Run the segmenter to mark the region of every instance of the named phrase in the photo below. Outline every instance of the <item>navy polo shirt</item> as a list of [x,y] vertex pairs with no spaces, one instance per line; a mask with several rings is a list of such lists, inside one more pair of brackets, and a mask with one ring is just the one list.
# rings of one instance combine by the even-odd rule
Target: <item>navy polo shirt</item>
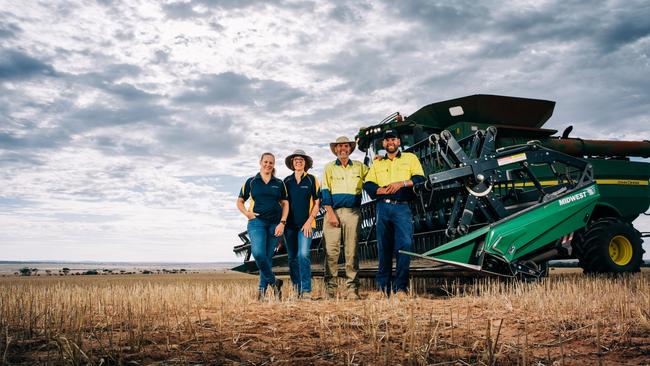
[[281,200],[287,200],[287,191],[283,181],[273,176],[266,184],[259,173],[255,176],[250,178],[245,182],[240,191],[239,197],[245,201],[251,198],[251,203],[248,211],[260,214],[256,217],[269,223],[277,223],[281,220],[282,212]]
[[[289,175],[283,180],[288,192],[289,204],[289,214],[287,218],[287,227],[296,229],[300,229],[307,220],[315,202],[319,198],[320,190],[319,183],[315,176],[304,172],[299,184],[297,181],[294,174]],[[315,220],[311,226],[315,227]]]

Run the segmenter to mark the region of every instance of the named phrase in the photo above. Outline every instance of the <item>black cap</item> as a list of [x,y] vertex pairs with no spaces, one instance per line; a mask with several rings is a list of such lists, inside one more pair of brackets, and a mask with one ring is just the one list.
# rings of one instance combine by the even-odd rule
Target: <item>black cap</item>
[[399,138],[399,135],[396,130],[390,129],[386,130],[385,129],[383,136],[384,139],[391,138]]

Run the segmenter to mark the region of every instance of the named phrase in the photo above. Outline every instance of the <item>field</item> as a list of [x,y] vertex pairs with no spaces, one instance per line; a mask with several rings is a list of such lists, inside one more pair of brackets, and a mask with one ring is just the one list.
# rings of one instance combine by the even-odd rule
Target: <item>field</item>
[[[104,276],[0,277],[0,364],[136,365],[153,364],[236,364],[257,365],[412,364],[581,365],[585,364],[628,365],[650,364],[650,272],[619,278],[591,277],[556,271],[538,283],[508,282],[484,279],[473,283],[419,284],[418,288],[430,287],[428,292],[414,293],[408,300],[386,299],[300,301],[288,287],[281,303],[269,298],[261,303],[255,301],[256,277],[231,273],[213,274]],[[323,295],[322,283],[315,279],[315,295]],[[371,295],[370,290],[363,290],[361,296]]]

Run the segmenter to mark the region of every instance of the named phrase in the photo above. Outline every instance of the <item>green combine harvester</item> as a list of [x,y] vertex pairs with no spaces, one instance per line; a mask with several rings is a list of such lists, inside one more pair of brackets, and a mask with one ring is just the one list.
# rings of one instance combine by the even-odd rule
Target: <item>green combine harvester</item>
[[[356,139],[359,149],[366,153],[366,163],[370,163],[382,148],[383,130],[395,129],[400,133],[403,149],[418,155],[428,180],[414,187],[417,199],[411,203],[415,236],[411,262],[411,275],[417,277],[429,277],[486,274],[510,277],[536,278],[546,274],[548,260],[577,259],[585,273],[612,273],[639,272],[643,259],[642,237],[650,236],[635,229],[631,223],[650,206],[650,163],[629,159],[650,157],[650,141],[616,141],[586,140],[570,137],[571,125],[558,137],[555,130],[541,128],[553,113],[555,102],[550,101],[491,95],[475,95],[426,105],[406,118],[396,112],[377,125],[360,129]],[[372,277],[377,272],[377,254],[375,231],[375,203],[366,196],[361,208],[363,220],[359,244],[360,276]],[[312,241],[312,270],[317,275],[323,272],[324,246],[322,242],[322,214]],[[249,236],[244,232],[239,235],[243,243],[234,247],[236,253],[244,256],[244,263],[233,270],[256,274],[257,268],[251,257]],[[274,270],[279,274],[288,273],[286,252],[280,245],[274,257]]]

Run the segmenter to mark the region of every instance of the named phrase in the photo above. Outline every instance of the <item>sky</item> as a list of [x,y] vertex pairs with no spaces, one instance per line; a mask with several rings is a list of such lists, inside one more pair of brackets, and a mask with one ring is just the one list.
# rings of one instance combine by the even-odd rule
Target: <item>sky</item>
[[[313,173],[319,176],[325,163],[334,158],[327,145],[342,134],[352,138],[360,127],[375,124],[396,110],[406,115],[429,103],[474,94],[499,94],[557,101],[555,113],[545,127],[561,130],[573,124],[572,136],[603,139],[650,140],[650,3],[646,1],[370,1],[169,1],[0,1],[0,260],[218,261],[236,260],[232,250],[247,222],[234,205],[243,180],[259,171],[258,158],[263,151],[276,153],[279,177],[289,175],[283,159],[295,149],[303,149],[315,159]],[[650,216],[643,216],[634,223],[640,231],[650,231]]]

